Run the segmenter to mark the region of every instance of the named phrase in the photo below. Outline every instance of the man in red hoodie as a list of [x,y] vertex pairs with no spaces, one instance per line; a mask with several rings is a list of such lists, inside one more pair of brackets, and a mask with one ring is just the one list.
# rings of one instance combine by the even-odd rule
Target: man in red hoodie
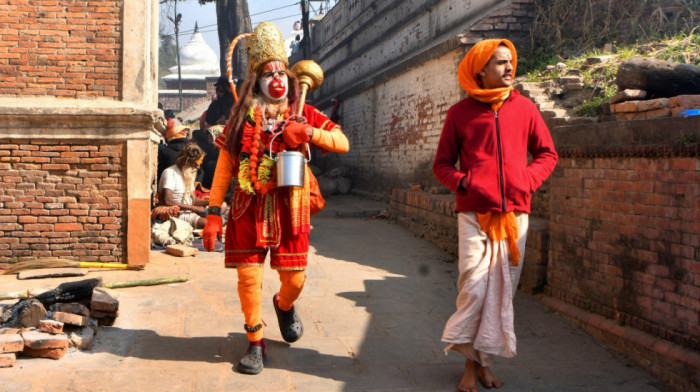
[[[433,171],[437,179],[456,194],[456,209],[458,213],[459,251],[459,270],[457,310],[446,323],[442,341],[448,344],[444,351],[454,350],[466,356],[465,373],[459,385],[459,391],[476,392],[477,378],[486,388],[501,387],[504,383],[490,371],[493,355],[512,357],[516,354],[512,299],[517,286],[523,262],[531,195],[553,171],[558,158],[549,132],[536,106],[512,88],[517,62],[517,53],[512,43],[504,39],[490,39],[477,43],[467,54],[460,64],[458,74],[460,84],[468,96],[448,110],[433,166]],[[528,165],[528,151],[533,159]]]

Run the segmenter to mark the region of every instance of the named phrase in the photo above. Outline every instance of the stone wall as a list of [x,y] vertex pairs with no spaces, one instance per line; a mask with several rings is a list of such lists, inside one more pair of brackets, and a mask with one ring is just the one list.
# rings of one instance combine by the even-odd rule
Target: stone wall
[[14,0],[0,4],[0,45],[0,95],[23,96],[53,96],[85,99],[104,98],[117,99],[120,93],[119,82],[122,36],[120,16],[123,0],[85,1],[46,1]]
[[410,184],[437,185],[431,167],[446,112],[449,107],[465,97],[456,77],[458,65],[469,47],[483,38],[507,37],[521,47],[529,44],[529,26],[534,16],[533,0],[481,0],[465,2],[460,0],[382,1],[353,0],[339,2],[328,14],[313,26],[312,58],[320,64],[325,74],[324,82],[320,89],[309,96],[313,104],[327,112],[332,106],[331,98],[340,100],[339,122],[350,141],[350,153],[331,158],[335,164],[346,166],[354,187],[389,196],[393,188],[407,188]]

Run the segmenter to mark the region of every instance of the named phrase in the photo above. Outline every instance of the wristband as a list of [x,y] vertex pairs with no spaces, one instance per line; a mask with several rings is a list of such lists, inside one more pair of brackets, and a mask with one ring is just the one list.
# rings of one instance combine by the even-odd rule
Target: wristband
[[211,206],[207,209],[208,214],[221,216],[221,207]]

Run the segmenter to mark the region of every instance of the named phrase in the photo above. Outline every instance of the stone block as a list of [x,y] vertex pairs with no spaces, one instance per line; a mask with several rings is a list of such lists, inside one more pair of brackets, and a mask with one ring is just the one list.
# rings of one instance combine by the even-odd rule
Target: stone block
[[653,99],[649,100],[639,101],[637,107],[640,112],[642,112],[659,109],[664,108],[669,108],[669,98],[659,98],[657,99]]
[[88,317],[76,314],[63,312],[54,312],[53,316],[53,320],[66,324],[78,326],[88,326]]
[[17,334],[0,334],[0,353],[12,353],[22,351],[24,347],[24,341],[21,335]]
[[106,288],[100,287],[96,287],[93,291],[93,293],[90,305],[92,311],[116,312],[119,307],[119,302],[117,298],[117,292]]
[[25,348],[21,355],[32,357],[47,358],[57,360],[62,358],[65,354],[67,352],[68,346],[60,348],[41,348],[37,349],[31,348]]
[[634,113],[616,113],[615,116],[618,121],[622,121],[641,120],[646,119],[645,115],[646,114],[637,112],[632,112]]
[[36,349],[61,348],[67,348],[69,344],[68,337],[64,334],[51,334],[37,330],[26,330],[21,333],[21,335],[24,340],[25,351],[27,348]]
[[12,353],[7,353],[3,354],[0,354],[0,368],[4,368],[13,367],[16,361],[16,354]]
[[41,320],[40,323],[39,329],[44,332],[52,333],[53,334],[57,334],[63,332],[64,323],[60,322],[61,321],[49,320]]
[[671,109],[667,108],[660,108],[658,109],[642,112],[644,114],[644,118],[647,119],[663,117],[667,117],[671,116]]
[[638,103],[641,101],[627,101],[611,105],[611,113],[631,113],[638,112]]
[[672,108],[679,107],[685,109],[689,109],[700,108],[700,95],[680,95],[675,97],[669,98],[669,107]]

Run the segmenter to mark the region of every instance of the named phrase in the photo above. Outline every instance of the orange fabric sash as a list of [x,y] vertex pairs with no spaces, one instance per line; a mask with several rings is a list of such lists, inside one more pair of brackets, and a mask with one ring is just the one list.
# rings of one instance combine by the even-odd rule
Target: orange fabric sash
[[503,213],[495,212],[488,212],[484,213],[476,213],[481,228],[492,241],[500,241],[506,239],[513,266],[518,266],[520,257],[520,252],[517,245],[518,233],[517,221],[514,212]]

